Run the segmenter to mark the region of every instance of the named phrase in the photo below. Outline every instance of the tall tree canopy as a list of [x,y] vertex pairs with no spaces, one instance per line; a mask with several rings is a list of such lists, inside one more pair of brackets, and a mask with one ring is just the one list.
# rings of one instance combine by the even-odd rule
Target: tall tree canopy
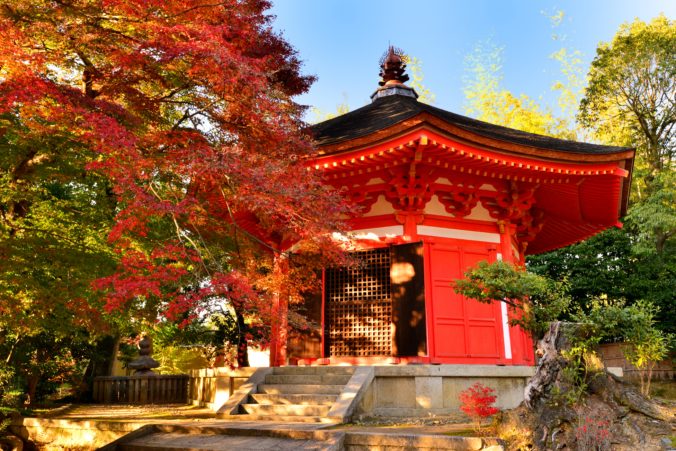
[[580,119],[586,126],[594,129],[602,140],[625,140],[627,144],[636,146],[641,162],[647,165],[652,173],[666,169],[673,169],[674,157],[676,150],[676,25],[662,14],[648,23],[638,20],[623,25],[610,43],[600,43],[589,73],[589,82],[580,106]]
[[637,152],[632,209],[629,216],[630,226],[635,230],[639,246],[644,248],[652,246],[658,253],[662,253],[671,246],[676,232],[676,181],[674,156],[676,151],[676,24],[662,15],[647,23],[638,20],[623,25],[610,43],[602,43],[599,47],[589,73],[589,84],[581,103],[579,118],[587,126],[593,129],[600,140],[615,142],[635,147]]
[[[541,106],[537,100],[525,94],[516,94],[503,86],[502,68],[503,64],[503,49],[489,41],[478,44],[473,51],[465,57],[465,67],[464,92],[466,100],[465,107],[466,113],[483,121],[532,133],[559,137],[566,139],[576,139],[576,132],[572,118],[566,117],[558,117],[551,109]],[[574,53],[570,59],[564,48],[551,56],[562,64],[562,72],[567,81],[577,83],[578,79],[579,60]],[[559,91],[559,105],[565,111],[577,106],[575,92],[577,86],[569,87],[570,83],[559,82],[554,83],[553,89]]]
[[[562,48],[551,56],[561,64],[562,80],[552,86],[559,94],[560,118],[527,96],[516,96],[502,86],[500,49],[492,45],[481,45],[466,61],[469,76],[466,83],[467,111],[479,119],[531,132],[561,137],[591,139],[608,144],[629,146],[637,149],[629,211],[623,230],[608,230],[584,242],[548,253],[529,257],[529,269],[566,282],[575,304],[584,310],[594,297],[625,298],[630,304],[644,298],[660,308],[658,325],[668,331],[674,332],[674,284],[676,280],[676,178],[673,158],[676,116],[676,27],[670,19],[660,16],[648,23],[637,20],[623,25],[610,43],[601,43],[588,74],[588,86],[582,91],[584,77],[580,74],[580,62],[577,52]],[[573,116],[574,110],[578,110],[578,125]]]
[[[326,232],[341,229],[342,201],[301,164],[312,149],[300,119],[302,108],[291,98],[307,90],[314,78],[300,74],[300,62],[291,46],[272,30],[265,0],[227,0],[213,3],[202,0],[78,0],[65,2],[8,0],[0,8],[0,144],[2,148],[2,252],[13,267],[4,277],[0,308],[4,315],[12,309],[33,318],[38,312],[36,306],[45,304],[44,315],[55,317],[54,305],[71,312],[82,312],[81,302],[89,309],[125,313],[126,317],[153,322],[160,317],[188,320],[208,299],[227,299],[241,312],[270,313],[270,302],[255,302],[276,290],[292,297],[304,287],[290,282],[300,270],[272,271],[273,263],[292,244],[329,257],[336,255]],[[102,296],[98,302],[88,283],[93,279]],[[36,286],[51,287],[52,294],[37,291]],[[61,284],[70,291],[55,290]]]

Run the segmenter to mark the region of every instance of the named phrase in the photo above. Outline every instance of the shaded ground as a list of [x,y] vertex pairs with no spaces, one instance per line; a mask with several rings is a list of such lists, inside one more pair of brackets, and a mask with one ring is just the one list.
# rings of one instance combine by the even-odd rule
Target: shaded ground
[[[473,425],[464,414],[459,413],[457,414],[438,416],[432,416],[421,418],[414,417],[410,418],[405,417],[399,418],[365,418],[351,423],[338,425],[332,427],[329,429],[342,430],[347,430],[363,432],[371,432],[401,434],[430,434],[453,435],[476,435],[473,429]],[[486,428],[487,433],[490,428]]]

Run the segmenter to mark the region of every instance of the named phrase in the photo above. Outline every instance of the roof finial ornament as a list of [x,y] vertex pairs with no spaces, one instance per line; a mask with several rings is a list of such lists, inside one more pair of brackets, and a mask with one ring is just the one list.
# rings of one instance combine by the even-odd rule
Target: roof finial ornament
[[380,75],[382,79],[379,83],[380,87],[387,84],[404,83],[409,80],[409,76],[404,73],[406,68],[405,59],[405,55],[403,51],[390,45],[388,49],[383,56],[380,61],[381,70],[379,75]]
[[414,89],[403,84],[410,79],[405,72],[407,57],[403,51],[391,45],[389,45],[387,50],[380,59],[380,65],[381,69],[379,74],[382,79],[379,83],[379,88],[371,96],[372,102],[380,98],[392,95],[400,95],[417,99],[418,96]]

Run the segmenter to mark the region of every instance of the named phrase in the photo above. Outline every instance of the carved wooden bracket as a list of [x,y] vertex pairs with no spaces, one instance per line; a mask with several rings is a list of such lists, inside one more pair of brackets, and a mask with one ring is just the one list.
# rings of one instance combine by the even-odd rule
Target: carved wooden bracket
[[511,182],[507,190],[499,192],[496,197],[483,197],[480,199],[484,207],[489,212],[490,216],[498,220],[508,221],[515,223],[527,213],[536,201],[534,196],[537,186],[532,186],[521,188],[515,182]]
[[516,224],[516,230],[517,238],[520,243],[528,243],[534,240],[537,235],[542,229],[544,225],[544,212],[533,206]]
[[378,193],[366,191],[362,185],[354,185],[349,187],[347,191],[347,196],[350,202],[357,205],[363,207],[364,212],[368,212],[378,199]]
[[446,211],[456,217],[463,217],[470,214],[479,201],[477,193],[477,188],[472,184],[457,184],[447,191],[441,191],[437,192],[437,196],[440,202],[445,208]]
[[412,174],[396,175],[388,181],[389,189],[384,193],[386,198],[393,206],[396,210],[403,211],[422,211],[431,198],[433,193],[431,187],[433,180],[428,176],[423,176],[413,173]]

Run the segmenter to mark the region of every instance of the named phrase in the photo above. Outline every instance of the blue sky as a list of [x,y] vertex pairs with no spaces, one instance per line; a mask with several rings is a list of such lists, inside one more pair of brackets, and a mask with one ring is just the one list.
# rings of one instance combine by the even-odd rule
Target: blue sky
[[[598,42],[611,40],[620,25],[637,17],[646,21],[662,12],[670,18],[676,17],[676,0],[583,0],[556,2],[545,0],[473,0],[419,0],[415,1],[387,0],[273,0],[272,14],[277,16],[274,25],[297,50],[304,63],[304,72],[319,77],[310,92],[298,98],[299,102],[333,113],[337,105],[346,101],[352,110],[367,103],[378,82],[378,61],[390,42],[423,62],[424,85],[436,95],[436,106],[459,113],[463,111],[463,60],[479,42],[488,40],[504,49],[503,60],[504,87],[517,94],[524,93],[553,105],[551,86],[560,76],[558,64],[549,56],[563,46],[582,52],[586,69],[593,58]],[[561,25],[554,30],[548,16],[562,9],[566,15]],[[554,32],[566,38],[556,41],[551,38]]]

